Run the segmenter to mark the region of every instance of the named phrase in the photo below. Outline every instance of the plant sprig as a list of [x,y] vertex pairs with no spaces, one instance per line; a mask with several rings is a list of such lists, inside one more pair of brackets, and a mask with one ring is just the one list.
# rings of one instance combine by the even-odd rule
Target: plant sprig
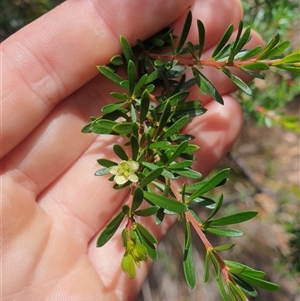
[[[127,220],[121,236],[124,248],[124,254],[121,265],[123,271],[128,273],[130,278],[134,278],[138,267],[149,257],[154,260],[158,259],[157,240],[149,230],[140,223],[140,219],[154,215],[157,226],[163,222],[165,215],[177,215],[179,221],[185,221],[186,228],[183,246],[183,267],[187,283],[192,289],[195,285],[195,266],[193,262],[191,228],[195,230],[206,249],[204,280],[209,281],[212,267],[215,271],[215,275],[223,300],[248,300],[246,295],[257,296],[255,287],[271,290],[279,289],[278,285],[264,280],[265,274],[239,263],[222,259],[219,253],[234,248],[234,243],[214,247],[206,237],[206,232],[227,237],[238,237],[244,234],[239,230],[226,227],[230,225],[245,222],[257,215],[256,211],[245,211],[222,217],[215,217],[223,205],[223,194],[216,201],[204,195],[216,187],[225,184],[230,170],[225,169],[206,180],[200,181],[202,175],[191,167],[195,159],[194,152],[199,148],[191,142],[194,136],[180,132],[192,119],[207,112],[199,100],[189,100],[189,88],[195,84],[204,95],[208,94],[220,104],[224,102],[221,95],[210,81],[202,72],[203,67],[211,67],[221,70],[238,88],[251,95],[251,88],[231,71],[233,67],[241,70],[254,77],[264,78],[260,71],[266,71],[273,67],[299,73],[300,49],[282,58],[282,53],[290,43],[279,41],[279,36],[275,36],[266,46],[259,46],[252,49],[245,48],[250,38],[250,28],[243,30],[243,23],[240,22],[237,36],[233,42],[227,43],[233,34],[233,25],[229,26],[209,59],[202,59],[205,36],[205,28],[201,21],[197,20],[199,44],[195,45],[186,40],[192,23],[192,13],[188,12],[181,34],[178,38],[174,36],[171,29],[165,29],[146,41],[138,41],[134,51],[124,36],[120,38],[123,54],[112,57],[109,65],[97,67],[99,71],[124,91],[110,93],[118,101],[103,107],[101,116],[91,118],[90,122],[81,130],[84,132],[120,136],[124,138],[124,143],[129,149],[117,144],[112,148],[119,160],[115,162],[102,157],[97,162],[103,167],[95,172],[96,176],[110,175],[109,180],[114,182],[113,189],[125,189],[130,191],[130,198],[120,211],[108,224],[97,240],[97,247],[101,247],[107,243],[116,232],[123,220]],[[205,220],[200,220],[194,209],[199,207],[209,211]],[[181,180],[182,185],[178,186],[178,178],[195,180],[193,185]],[[189,67],[192,71],[193,77],[186,80],[185,72]],[[126,70],[126,76],[122,77],[118,72],[120,66]]]

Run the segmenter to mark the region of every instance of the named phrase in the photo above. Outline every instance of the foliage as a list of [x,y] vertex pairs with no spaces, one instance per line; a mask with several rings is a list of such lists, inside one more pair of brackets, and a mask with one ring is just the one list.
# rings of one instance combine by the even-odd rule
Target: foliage
[[[234,244],[230,243],[219,246],[212,246],[205,233],[234,238],[244,235],[241,231],[227,226],[244,222],[256,216],[257,212],[253,211],[237,212],[228,216],[216,217],[223,205],[223,194],[215,200],[204,196],[207,192],[226,183],[229,169],[222,170],[207,180],[200,181],[202,175],[192,168],[192,164],[195,159],[194,152],[199,148],[191,143],[193,136],[181,132],[182,128],[194,118],[206,112],[199,100],[188,100],[190,86],[196,85],[202,94],[208,94],[220,104],[224,102],[221,95],[209,80],[202,72],[203,67],[217,68],[245,93],[252,94],[250,87],[232,72],[232,68],[236,68],[259,79],[264,77],[259,71],[266,71],[272,67],[299,74],[300,49],[282,57],[290,42],[280,42],[279,35],[275,35],[265,46],[248,49],[244,48],[250,38],[250,28],[243,29],[243,22],[240,22],[237,36],[233,42],[227,43],[233,34],[233,24],[228,27],[209,59],[202,59],[202,53],[205,37],[205,28],[201,21],[197,20],[199,43],[195,45],[186,40],[192,21],[192,13],[188,12],[180,37],[175,37],[170,28],[164,29],[146,41],[137,40],[137,46],[133,50],[124,36],[120,38],[123,54],[112,57],[109,65],[97,67],[99,71],[125,92],[110,92],[117,101],[103,107],[101,116],[91,118],[90,122],[81,130],[85,133],[93,133],[120,136],[124,138],[124,146],[129,146],[129,151],[121,145],[114,145],[113,149],[119,160],[116,162],[101,158],[97,162],[103,167],[96,172],[96,176],[104,176],[111,173],[109,180],[115,182],[113,189],[126,189],[130,191],[130,198],[117,215],[107,226],[98,238],[97,246],[101,247],[114,235],[124,219],[128,220],[122,231],[124,254],[121,265],[123,271],[128,273],[131,279],[135,276],[137,267],[149,257],[154,260],[158,257],[156,247],[157,241],[153,234],[140,223],[140,218],[155,215],[156,225],[162,225],[165,215],[177,215],[179,221],[185,224],[185,237],[182,243],[184,276],[190,288],[195,286],[195,268],[192,251],[192,228],[196,231],[206,250],[204,281],[209,281],[212,267],[223,300],[248,300],[246,295],[257,296],[255,287],[271,290],[279,289],[278,285],[264,280],[264,273],[233,261],[222,259],[219,253],[233,248]],[[207,214],[206,219],[201,221],[194,208],[202,208]],[[186,69],[191,69],[193,75],[192,79],[187,79],[185,73]],[[126,72],[126,77],[121,76],[119,71],[122,67]],[[186,179],[194,179],[194,184],[188,184]]]
[[[288,72],[278,69],[271,73],[266,73],[264,82],[256,86],[252,83],[252,95],[250,96],[240,92],[238,98],[243,100],[242,103],[246,115],[255,119],[261,125],[265,125],[269,127],[273,125],[279,125],[285,129],[299,133],[300,129],[299,116],[289,115],[285,110],[286,103],[294,100],[295,96],[300,94],[299,75]],[[299,24],[298,10],[299,2],[294,0],[277,0],[273,1],[252,0],[248,1],[242,1],[243,6],[246,13],[244,20],[245,24],[250,25],[254,29],[263,34],[263,38],[267,40],[278,34],[283,37],[289,37],[292,41],[294,35],[299,36],[296,29]],[[287,49],[290,53],[297,45],[289,45]]]

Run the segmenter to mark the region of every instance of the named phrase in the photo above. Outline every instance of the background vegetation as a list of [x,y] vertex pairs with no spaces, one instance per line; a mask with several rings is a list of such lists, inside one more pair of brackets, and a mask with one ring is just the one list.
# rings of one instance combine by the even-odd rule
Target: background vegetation
[[[246,229],[240,229],[247,234],[242,238],[231,256],[246,264],[265,271],[271,281],[281,284],[281,290],[277,292],[260,291],[257,301],[271,300],[278,301],[297,301],[300,297],[300,208],[299,167],[300,157],[299,142],[300,91],[299,78],[285,71],[280,71],[267,76],[265,81],[255,81],[253,88],[254,92],[251,98],[238,91],[238,96],[245,110],[245,128],[234,148],[220,164],[219,169],[230,166],[232,170],[229,183],[221,188],[227,203],[227,213],[250,209],[259,210],[259,217],[245,224]],[[160,260],[154,263],[152,270],[141,291],[139,301],[174,300],[219,300],[219,292],[214,282],[207,284],[202,283],[203,275],[203,254],[201,244],[193,246],[198,250],[195,260],[197,268],[197,286],[192,292],[188,289],[182,275],[181,257],[182,251],[178,242],[184,234],[180,226],[175,226],[159,247]],[[300,48],[299,22],[299,0],[242,0],[245,11],[245,25],[249,25],[261,33],[266,41],[278,33],[282,39],[291,41],[290,51]],[[4,39],[63,1],[59,0],[14,0],[0,2],[1,17],[0,41]]]

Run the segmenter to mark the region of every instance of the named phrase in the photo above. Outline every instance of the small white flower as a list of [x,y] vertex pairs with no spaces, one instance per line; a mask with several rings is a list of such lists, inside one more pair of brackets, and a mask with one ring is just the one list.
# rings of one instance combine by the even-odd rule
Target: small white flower
[[128,181],[134,182],[138,182],[138,176],[134,173],[138,170],[139,166],[138,162],[134,161],[131,159],[127,160],[129,161],[122,160],[117,166],[113,166],[109,167],[109,172],[113,175],[115,175],[114,180],[117,184],[121,185],[126,183]]

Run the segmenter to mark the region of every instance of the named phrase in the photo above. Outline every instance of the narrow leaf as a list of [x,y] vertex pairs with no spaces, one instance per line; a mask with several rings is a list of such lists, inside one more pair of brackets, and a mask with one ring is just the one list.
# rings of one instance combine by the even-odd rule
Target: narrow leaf
[[285,57],[277,62],[273,63],[273,65],[281,64],[298,63],[299,63],[300,59],[300,49],[299,49],[295,51]]
[[154,244],[158,243],[157,239],[142,225],[140,223],[136,223],[137,228],[140,233],[148,240],[152,243]]
[[113,128],[117,123],[117,122],[109,120],[103,119],[98,119],[91,124],[89,131],[92,132],[99,134],[110,134],[113,132]]
[[210,265],[209,267],[210,260],[210,256],[211,252],[210,251],[206,251],[205,261],[204,268],[204,282],[208,282],[210,274]]
[[198,55],[199,61],[201,58],[205,42],[205,28],[203,23],[199,20],[197,20],[198,36],[199,44]]
[[124,122],[120,123],[117,123],[113,128],[114,131],[123,136],[126,136],[132,132],[132,130],[133,124],[129,122]]
[[278,33],[277,35],[275,35],[265,47],[259,54],[257,57],[257,60],[262,60],[268,58],[268,53],[278,44],[280,37]]
[[228,69],[224,67],[221,68],[221,69],[223,73],[227,75],[232,81],[233,82],[244,92],[249,95],[252,95],[252,91],[247,84],[240,79],[240,78],[235,75]]
[[162,139],[165,139],[178,132],[188,123],[190,119],[188,115],[181,117],[180,119],[176,121],[173,125],[168,128],[162,137]]
[[143,209],[135,211],[135,215],[140,216],[150,216],[158,212],[159,207],[155,206],[152,206],[144,209]]
[[195,274],[195,269],[192,251],[192,245],[190,245],[188,249],[184,248],[184,251],[183,266],[185,278],[190,289],[193,289],[195,285],[196,281]]
[[289,47],[290,43],[289,41],[285,41],[279,44],[271,50],[268,53],[268,58],[270,59],[282,54],[284,50],[285,50]]
[[241,212],[224,217],[219,218],[214,220],[209,221],[209,226],[220,226],[234,224],[241,223],[251,219],[257,215],[259,213],[256,211],[244,211],[246,212]]
[[[190,196],[188,201],[190,201],[197,197],[198,197],[214,188],[215,187],[227,177],[230,171],[230,169],[223,169],[223,170],[219,172],[208,180],[199,183],[199,188]],[[186,189],[189,190],[189,186],[188,185]]]
[[135,160],[137,159],[137,157],[139,150],[139,144],[137,139],[135,135],[131,135],[130,138],[131,151],[132,155],[132,159]]
[[137,186],[134,191],[132,203],[131,211],[135,212],[137,208],[139,208],[143,201],[143,189],[139,186]]
[[115,103],[106,105],[102,107],[101,111],[105,113],[110,113],[124,106],[125,103],[126,105],[126,101],[122,101],[122,102]]
[[214,58],[220,51],[225,45],[227,43],[233,32],[234,27],[231,23],[223,35],[216,47],[212,55],[212,58]]
[[116,144],[113,147],[113,149],[116,155],[122,160],[128,160],[128,157],[125,151],[120,145]]
[[239,58],[240,61],[244,61],[253,57],[257,54],[262,50],[263,46],[256,46],[256,47],[250,50],[246,50],[243,55]]
[[131,47],[129,43],[125,37],[124,36],[120,36],[120,41],[122,49],[123,52],[127,62],[132,61],[134,61],[134,55]]
[[162,113],[160,118],[158,127],[156,131],[154,139],[157,139],[161,133],[167,122],[170,116],[171,110],[171,106],[169,101],[167,101],[164,109]]
[[134,91],[135,85],[136,72],[135,71],[135,65],[133,61],[131,60],[128,61],[127,69],[127,73],[129,85],[129,95],[132,96]]
[[184,44],[188,35],[191,26],[192,20],[192,15],[191,11],[188,11],[182,31],[176,50],[177,55],[180,51]]
[[152,203],[160,207],[168,210],[174,212],[179,213],[183,213],[188,210],[188,207],[184,204],[178,201],[156,194],[157,193],[147,192],[145,190],[144,195],[145,199],[146,199]]
[[110,240],[110,239],[115,233],[123,220],[124,216],[123,212],[121,211],[118,215],[113,218],[107,225],[103,232],[100,235],[97,240],[97,247],[101,247],[106,244],[106,242]]
[[116,165],[118,165],[117,163],[107,159],[101,158],[102,159],[98,159],[97,162],[101,165],[108,168],[109,167]]
[[106,66],[97,66],[97,69],[106,77],[115,83],[120,84],[123,80],[120,76],[115,73],[112,69]]
[[[221,104],[225,103],[224,102],[221,95],[209,80],[197,69],[193,67],[192,68],[192,69],[194,76],[198,78],[197,84],[199,87],[200,88],[202,83],[205,87],[206,87],[207,91],[212,97],[214,99]],[[200,83],[199,81],[200,79]]]
[[230,237],[239,237],[243,235],[243,232],[239,230],[233,229],[222,228],[212,227],[208,227],[204,229],[213,234],[221,236]]
[[141,97],[140,114],[140,123],[142,124],[146,118],[146,117],[148,113],[150,102],[150,96],[148,91],[146,90],[145,90],[142,95]]
[[147,175],[140,183],[139,186],[142,188],[150,183],[156,179],[160,176],[164,168],[162,167],[158,167],[157,169],[153,170],[148,174]]
[[187,160],[183,161],[169,165],[168,168],[168,169],[173,170],[176,172],[177,169],[182,169],[188,167],[190,167],[192,165],[193,161],[191,160]]
[[214,247],[214,250],[218,252],[230,250],[236,245],[233,243],[229,244],[221,245],[220,246]]
[[105,167],[105,168],[100,169],[95,172],[95,176],[100,176],[108,174],[109,172],[108,168]]

